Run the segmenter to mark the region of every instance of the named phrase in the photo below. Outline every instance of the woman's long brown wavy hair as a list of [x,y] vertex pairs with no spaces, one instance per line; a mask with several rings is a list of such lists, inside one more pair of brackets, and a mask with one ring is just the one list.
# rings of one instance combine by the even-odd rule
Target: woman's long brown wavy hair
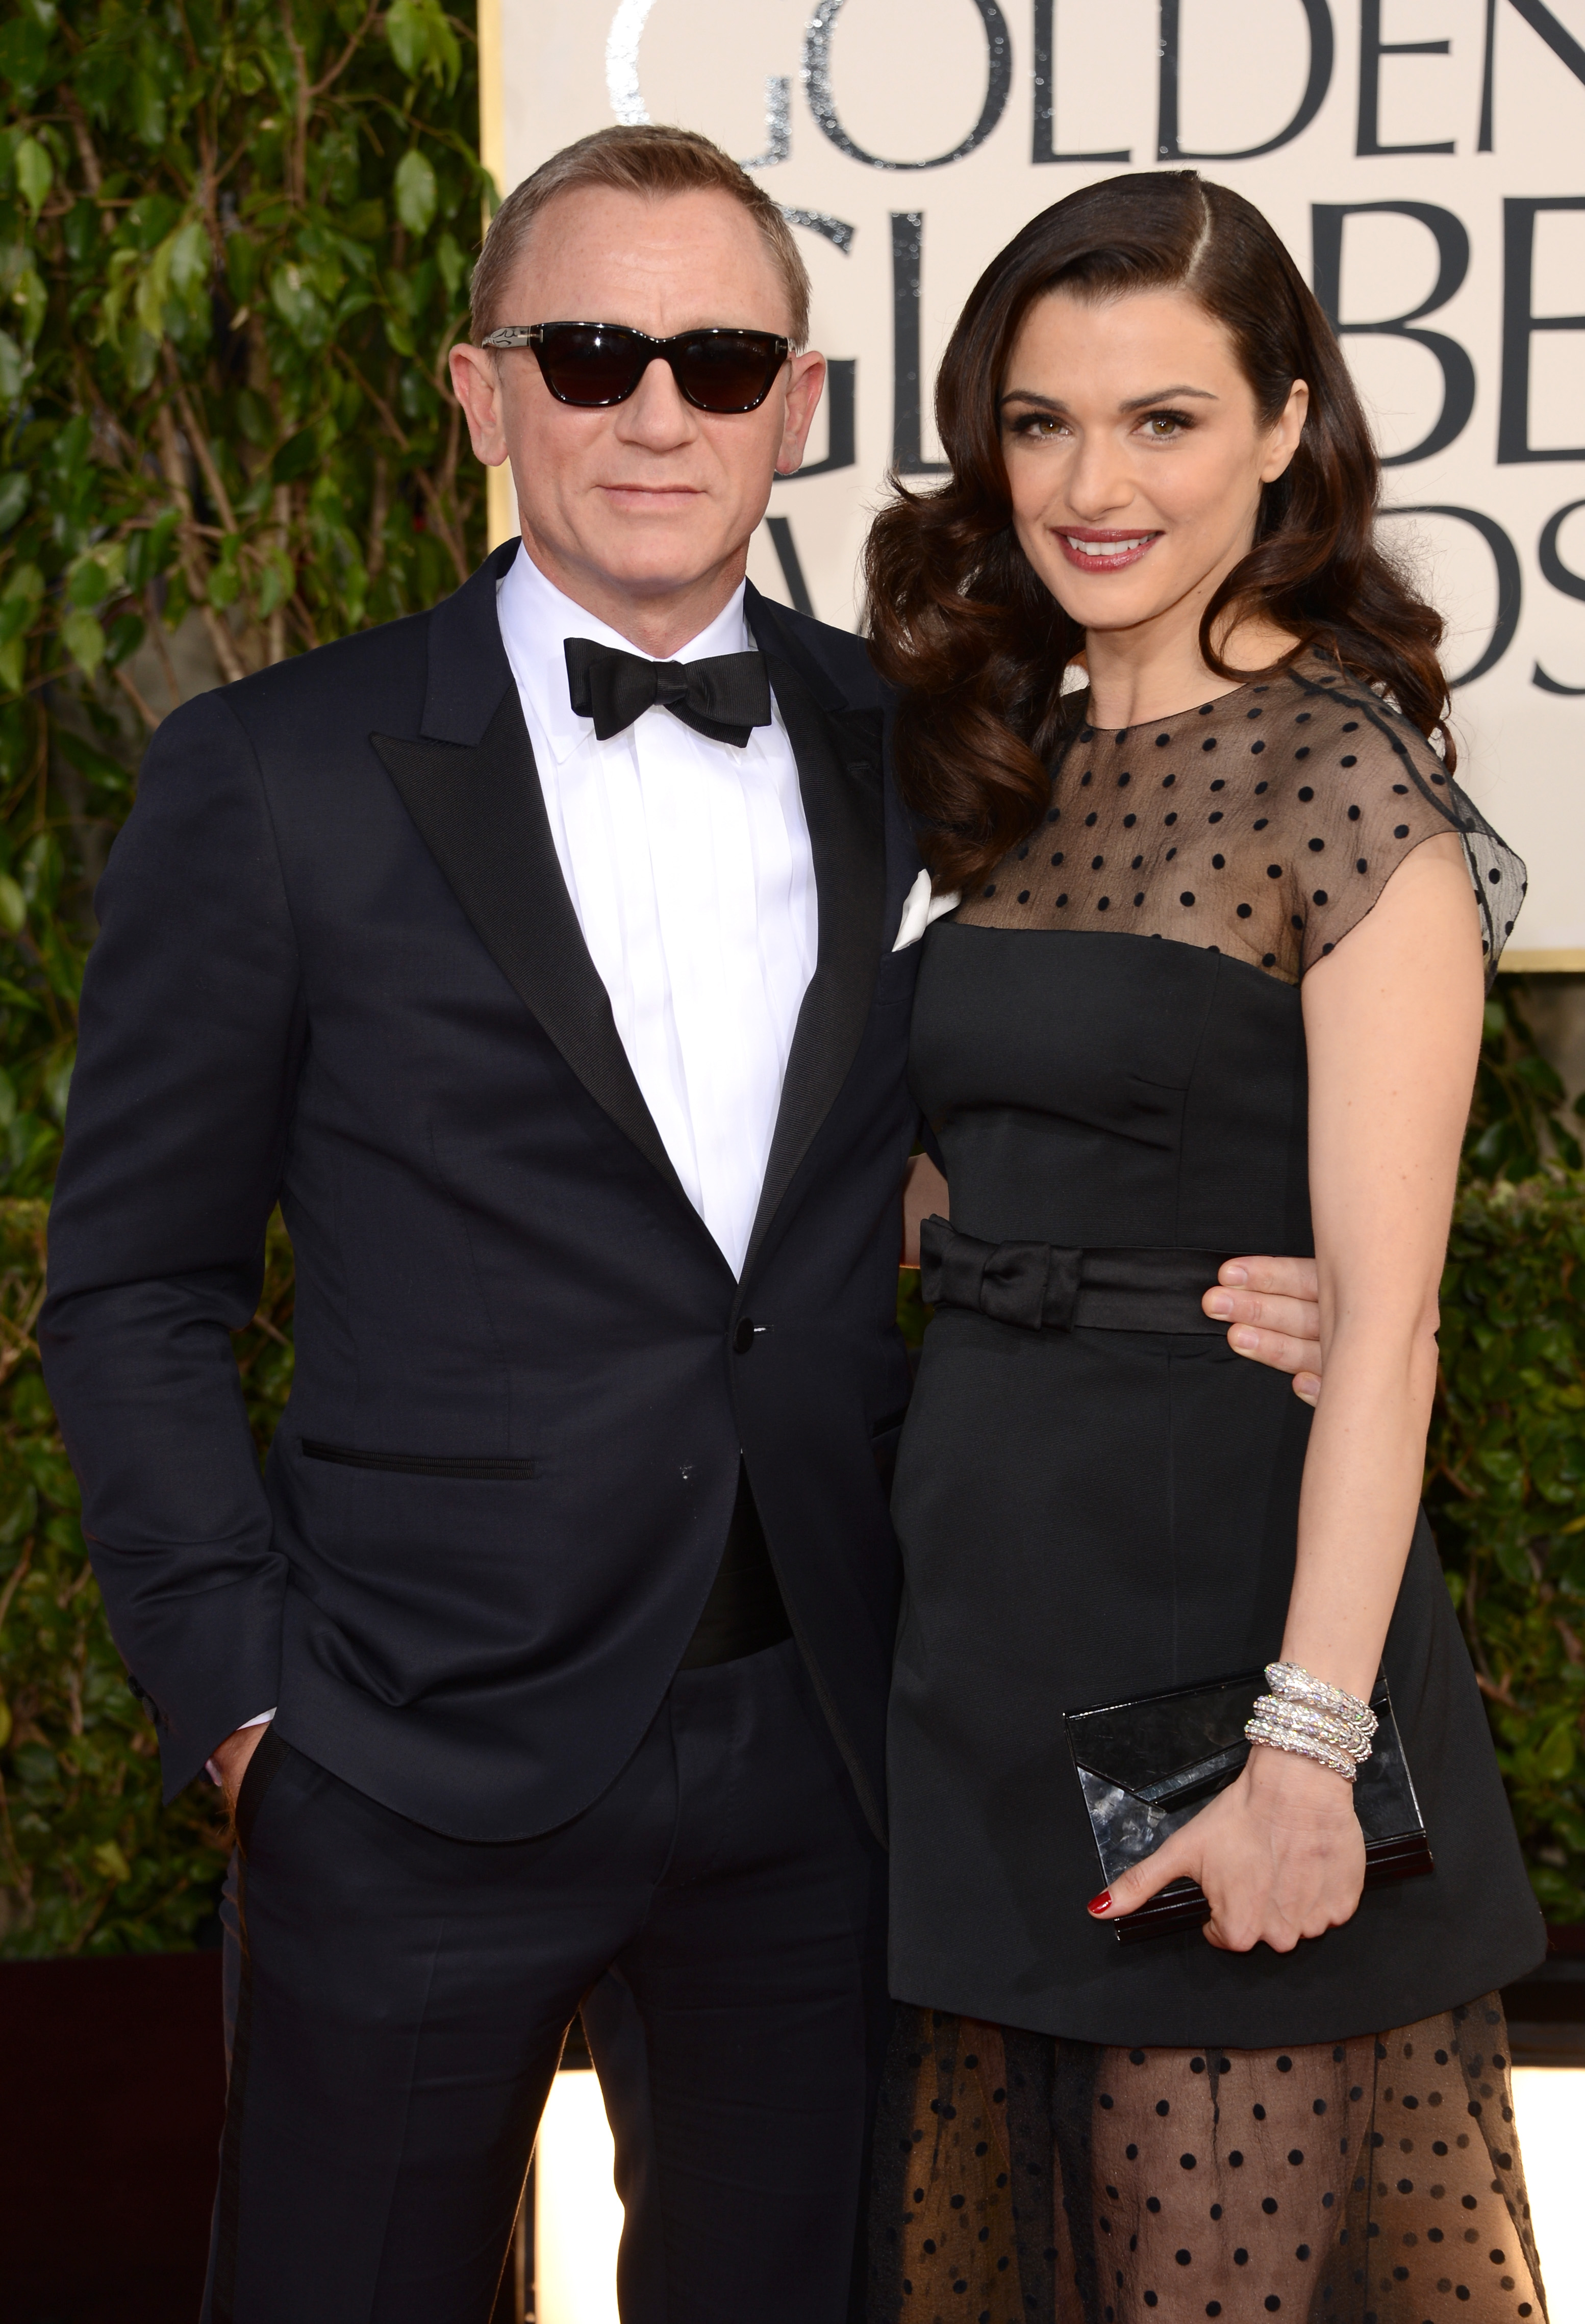
[[1183,289],[1228,330],[1264,422],[1275,420],[1296,378],[1308,383],[1311,401],[1300,445],[1285,474],[1263,490],[1253,547],[1210,599],[1200,622],[1200,649],[1210,669],[1237,681],[1211,642],[1230,609],[1257,610],[1367,684],[1380,687],[1428,737],[1441,727],[1449,767],[1455,754],[1442,721],[1448,689],[1437,655],[1443,622],[1407,584],[1375,540],[1380,466],[1367,420],[1332,329],[1272,226],[1242,197],[1186,171],[1117,177],[1078,190],[1032,220],[989,264],[971,293],[941,362],[935,408],[950,476],[939,489],[915,493],[900,484],[873,526],[864,556],[872,654],[882,673],[904,691],[895,742],[898,779],[940,889],[969,884],[1029,832],[1049,802],[1050,766],[1075,710],[1061,698],[1062,674],[1085,638],[1029,564],[1014,530],[996,401],[1015,337],[1031,302],[1060,288],[1098,300],[1136,290]]

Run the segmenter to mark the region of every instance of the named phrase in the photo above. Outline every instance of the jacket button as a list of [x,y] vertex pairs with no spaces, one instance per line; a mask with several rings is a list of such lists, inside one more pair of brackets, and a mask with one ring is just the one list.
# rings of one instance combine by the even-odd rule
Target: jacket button
[[745,1355],[751,1351],[754,1342],[755,1328],[751,1318],[744,1317],[737,1323],[733,1334],[732,1344],[734,1351],[739,1355]]

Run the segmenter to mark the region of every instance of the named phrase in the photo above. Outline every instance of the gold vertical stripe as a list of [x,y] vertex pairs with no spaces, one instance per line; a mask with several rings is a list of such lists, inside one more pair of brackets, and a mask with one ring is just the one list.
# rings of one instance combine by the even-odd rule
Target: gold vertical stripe
[[509,466],[504,463],[487,471],[487,546],[492,550],[505,541],[516,538],[520,530],[515,499]]

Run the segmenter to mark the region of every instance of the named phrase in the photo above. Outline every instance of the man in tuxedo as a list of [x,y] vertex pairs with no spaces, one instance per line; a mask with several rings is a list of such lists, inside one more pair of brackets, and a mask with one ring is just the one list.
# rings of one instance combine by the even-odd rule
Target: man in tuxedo
[[[489,2313],[542,2101],[580,2003],[613,2117],[626,2216],[620,2291],[626,2324],[839,2324],[849,2298],[867,2119],[885,2034],[883,1729],[898,1582],[885,1480],[909,1388],[894,1319],[899,1186],[918,1125],[904,1073],[922,865],[885,769],[885,698],[858,640],[794,615],[745,586],[746,549],[777,471],[797,466],[824,374],[806,338],[808,283],[780,213],[716,148],[678,131],[607,131],[552,159],[497,214],[475,281],[475,330],[452,368],[479,456],[513,462],[524,531],[433,612],[354,637],[192,701],[162,726],[99,894],[41,1338],[114,1628],[159,1732],[169,1793],[212,1762],[236,1806],[231,2076],[206,2315],[216,2324],[481,2324]],[[296,1384],[261,1480],[227,1336],[254,1313],[267,1219],[278,1202],[297,1253]],[[1313,1311],[1277,1307],[1296,1369]]]

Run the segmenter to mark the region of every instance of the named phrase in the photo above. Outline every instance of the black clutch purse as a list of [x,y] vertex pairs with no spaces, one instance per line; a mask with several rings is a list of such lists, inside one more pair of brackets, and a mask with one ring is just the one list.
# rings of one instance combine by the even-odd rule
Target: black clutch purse
[[[1243,1731],[1256,1696],[1266,1690],[1263,1670],[1213,1683],[1067,1713],[1063,1721],[1107,1886],[1135,1866],[1237,1777],[1252,1748]],[[1434,1866],[1384,1675],[1379,1677],[1369,1704],[1378,1722],[1370,1757],[1359,1769],[1354,1802],[1366,1839],[1367,1887],[1430,1873]],[[1173,1881],[1139,1909],[1112,1923],[1118,1941],[1127,1943],[1205,1923],[1211,1909],[1199,1885],[1186,1877]]]

